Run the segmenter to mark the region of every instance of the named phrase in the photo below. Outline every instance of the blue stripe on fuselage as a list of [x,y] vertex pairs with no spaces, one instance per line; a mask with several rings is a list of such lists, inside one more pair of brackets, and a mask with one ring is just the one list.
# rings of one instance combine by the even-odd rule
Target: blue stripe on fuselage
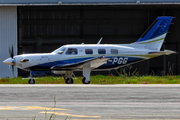
[[[98,69],[110,69],[116,67],[118,67],[129,64],[133,62],[136,62],[144,59],[145,58],[137,57],[117,56],[118,57],[110,56],[106,56],[106,58],[113,58],[109,60],[108,59],[107,63],[104,64],[97,68]],[[61,66],[62,64],[62,66],[74,63],[77,64],[75,63],[79,63],[87,60],[90,59],[95,58],[93,57],[87,57],[85,58],[79,58],[69,59],[57,61],[51,62],[46,63],[37,65],[35,66],[30,67],[30,70],[34,70],[32,71],[39,70],[51,70],[49,69],[53,66],[57,66],[55,65]]]
[[55,65],[62,66],[60,65],[64,66],[65,65],[74,63],[74,64],[85,61],[89,59],[93,58],[95,57],[84,57],[82,58],[76,58],[70,59],[62,60],[51,62],[46,63],[37,65],[35,66],[30,67],[30,70],[34,70],[32,71],[37,70],[50,70],[52,66],[57,66]]

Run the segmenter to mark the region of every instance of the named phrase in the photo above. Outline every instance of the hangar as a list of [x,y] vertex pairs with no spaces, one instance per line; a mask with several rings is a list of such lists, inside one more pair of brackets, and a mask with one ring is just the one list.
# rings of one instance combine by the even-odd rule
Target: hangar
[[[162,49],[169,49],[178,52],[180,51],[180,36],[179,32],[180,24],[180,0],[109,0],[39,0],[38,2],[35,0],[15,0],[17,1],[7,0],[6,1],[0,0],[0,62],[0,77],[11,77],[19,75],[22,76],[26,73],[15,68],[13,73],[11,68],[1,62],[10,56],[9,51],[13,45],[15,54],[32,53],[41,53],[50,52],[64,44],[76,44],[83,43],[87,44],[92,43],[97,43],[100,38],[103,37],[102,43],[107,44],[130,43],[135,42],[154,20],[159,16],[171,16],[175,17],[169,31]],[[179,54],[176,54],[168,56],[163,56],[139,63],[133,66],[137,67],[141,74],[149,74],[152,72],[155,74],[180,74],[180,61]]]

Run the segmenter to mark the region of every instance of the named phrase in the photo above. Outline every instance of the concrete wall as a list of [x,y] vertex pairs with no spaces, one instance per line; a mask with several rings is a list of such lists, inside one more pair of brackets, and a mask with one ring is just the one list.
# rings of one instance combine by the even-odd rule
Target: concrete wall
[[18,54],[17,53],[17,7],[0,7],[0,78],[3,77],[10,77],[17,76],[17,69],[18,68],[14,67],[14,73],[12,72],[12,68],[7,65],[4,64],[3,61],[8,58],[10,57],[9,50],[9,49],[13,44],[14,50],[14,55]]

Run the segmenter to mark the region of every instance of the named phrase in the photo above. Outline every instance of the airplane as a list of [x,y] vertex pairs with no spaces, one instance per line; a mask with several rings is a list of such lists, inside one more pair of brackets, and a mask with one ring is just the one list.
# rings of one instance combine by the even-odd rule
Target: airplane
[[145,32],[136,42],[129,44],[100,44],[102,37],[97,44],[83,44],[64,45],[61,47],[50,53],[36,54],[26,54],[18,55],[14,56],[13,47],[10,51],[10,57],[2,62],[8,65],[15,66],[20,69],[30,71],[30,75],[29,84],[35,84],[35,80],[32,78],[31,71],[51,71],[55,74],[65,74],[64,78],[67,85],[68,84],[73,84],[72,75],[73,77],[73,71],[82,71],[83,78],[82,81],[83,84],[90,84],[90,75],[91,71],[98,70],[109,70],[116,69],[132,64],[152,58],[162,55],[168,55],[176,52],[169,50],[159,51],[163,43],[169,28],[172,21],[173,17],[169,16],[162,16],[157,18],[152,24]]

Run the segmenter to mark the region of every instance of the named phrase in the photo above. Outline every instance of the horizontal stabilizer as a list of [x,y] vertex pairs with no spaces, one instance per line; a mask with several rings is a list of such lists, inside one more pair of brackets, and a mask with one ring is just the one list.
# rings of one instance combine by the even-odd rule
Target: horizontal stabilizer
[[159,55],[157,56],[162,55],[168,55],[172,54],[177,53],[177,52],[169,50],[163,50],[165,51],[154,52],[150,52],[147,54],[154,55]]

